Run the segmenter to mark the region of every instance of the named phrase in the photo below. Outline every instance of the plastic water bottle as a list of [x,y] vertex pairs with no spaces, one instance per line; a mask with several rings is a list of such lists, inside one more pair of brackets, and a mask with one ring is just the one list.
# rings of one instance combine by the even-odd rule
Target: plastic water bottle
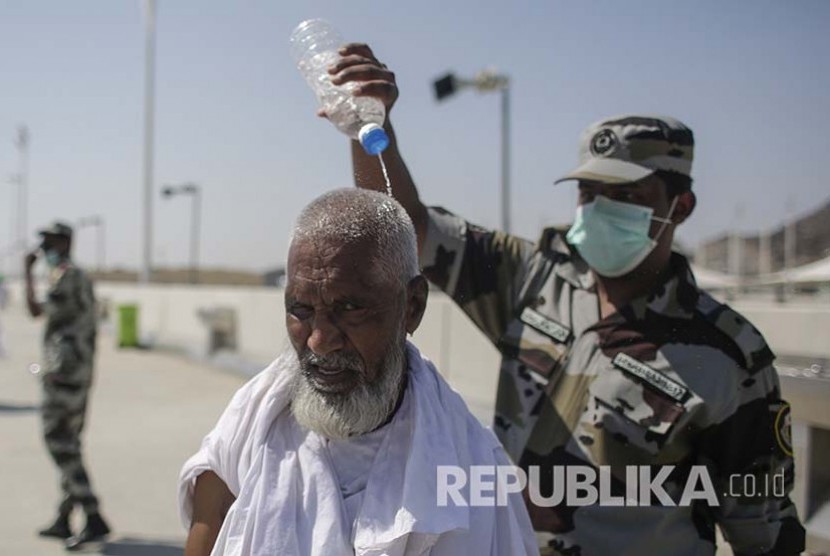
[[321,106],[325,110],[329,120],[342,132],[354,139],[358,140],[368,154],[377,156],[389,145],[389,139],[382,127],[386,116],[385,106],[379,99],[368,97],[356,97],[352,95],[357,83],[347,83],[338,86],[332,83],[327,68],[341,59],[338,50],[344,43],[340,35],[327,21],[320,19],[309,19],[299,24],[292,33],[290,39],[290,50],[299,70],[317,96]]

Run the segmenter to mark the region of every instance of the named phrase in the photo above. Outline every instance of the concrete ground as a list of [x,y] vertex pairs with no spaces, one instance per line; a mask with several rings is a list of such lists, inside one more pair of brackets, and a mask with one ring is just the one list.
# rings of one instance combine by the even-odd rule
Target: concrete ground
[[[114,530],[109,542],[87,553],[126,556],[171,556],[181,554],[185,534],[178,520],[176,500],[177,475],[182,464],[198,447],[203,435],[211,428],[234,391],[245,381],[244,377],[201,365],[168,354],[116,349],[113,334],[103,330],[99,338],[95,380],[84,438],[84,454],[94,487],[101,499],[102,511]],[[41,440],[38,407],[40,400],[39,380],[28,372],[29,365],[39,361],[40,322],[32,322],[13,306],[0,314],[7,357],[0,360],[0,488],[4,501],[0,513],[0,556],[45,556],[65,553],[61,542],[37,538],[35,531],[54,518],[58,496],[58,476]]]

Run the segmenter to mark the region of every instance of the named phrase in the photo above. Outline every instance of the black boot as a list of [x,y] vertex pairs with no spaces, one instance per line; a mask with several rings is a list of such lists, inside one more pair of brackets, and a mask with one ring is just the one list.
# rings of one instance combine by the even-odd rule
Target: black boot
[[49,537],[53,538],[66,539],[72,536],[69,524],[69,513],[60,513],[54,522],[49,526],[38,531],[38,535],[42,537]]
[[103,540],[110,532],[110,528],[98,512],[87,516],[87,522],[85,527],[78,535],[72,536],[66,540],[65,545],[66,549],[70,551],[80,549],[85,543]]

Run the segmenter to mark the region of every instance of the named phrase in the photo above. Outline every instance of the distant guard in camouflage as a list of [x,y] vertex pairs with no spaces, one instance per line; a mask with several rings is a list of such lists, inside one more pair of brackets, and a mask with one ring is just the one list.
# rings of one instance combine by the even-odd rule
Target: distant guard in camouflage
[[[606,475],[611,497],[625,496],[624,503],[556,504],[549,508],[526,497],[536,531],[549,533],[541,553],[575,556],[639,555],[713,555],[718,524],[737,555],[796,555],[804,549],[805,533],[790,497],[794,472],[789,426],[789,407],[782,399],[772,353],[759,332],[738,313],[698,289],[686,258],[671,249],[675,228],[690,216],[695,206],[691,175],[694,143],[692,131],[676,119],[646,115],[628,115],[603,120],[589,127],[582,137],[579,168],[557,181],[577,180],[580,197],[573,227],[545,230],[537,243],[474,225],[442,208],[426,208],[399,153],[390,122],[385,123],[393,144],[383,153],[396,199],[408,210],[418,233],[421,262],[426,277],[449,294],[503,355],[494,428],[512,458],[525,470],[539,470],[538,492],[547,497],[555,488],[555,469],[590,468]],[[343,59],[329,70],[335,83],[357,82],[358,94],[379,97],[390,110],[399,94],[394,76],[364,44],[349,44],[342,51]],[[375,157],[365,156],[357,143],[352,145],[355,180],[359,187],[383,190],[384,180]],[[630,505],[632,483],[643,470],[652,478],[669,471],[661,480],[667,498],[652,497],[647,505]],[[710,497],[679,505],[684,486],[702,469],[711,484]],[[767,489],[749,489],[754,484],[778,485]]]
[[[85,273],[72,262],[70,256],[72,228],[64,223],[57,222],[40,232],[42,239],[39,250],[29,254],[25,259],[27,304],[32,317],[47,315],[43,339],[43,358],[40,373],[44,391],[42,414],[44,438],[48,451],[59,469],[63,496],[55,522],[38,533],[42,536],[65,539],[66,547],[71,550],[77,549],[88,542],[103,539],[110,531],[100,513],[98,499],[92,490],[88,475],[82,462],[80,437],[84,424],[89,391],[92,384],[96,334],[95,300],[92,283]],[[48,293],[44,302],[39,302],[35,294],[32,269],[41,251],[50,269]],[[72,535],[69,521],[71,512],[77,504],[87,515],[86,527],[77,535]]]

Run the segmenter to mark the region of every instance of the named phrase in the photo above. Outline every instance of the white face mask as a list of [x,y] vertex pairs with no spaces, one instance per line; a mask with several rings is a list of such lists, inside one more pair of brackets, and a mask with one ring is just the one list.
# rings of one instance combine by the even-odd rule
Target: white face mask
[[[652,208],[612,200],[603,196],[597,196],[594,201],[577,207],[575,222],[567,234],[567,241],[576,248],[581,256],[594,271],[603,276],[610,277],[622,276],[634,270],[655,248],[662,233],[668,225],[677,203],[678,197],[674,197],[666,218],[654,217]],[[649,235],[652,219],[663,224],[653,239]]]

